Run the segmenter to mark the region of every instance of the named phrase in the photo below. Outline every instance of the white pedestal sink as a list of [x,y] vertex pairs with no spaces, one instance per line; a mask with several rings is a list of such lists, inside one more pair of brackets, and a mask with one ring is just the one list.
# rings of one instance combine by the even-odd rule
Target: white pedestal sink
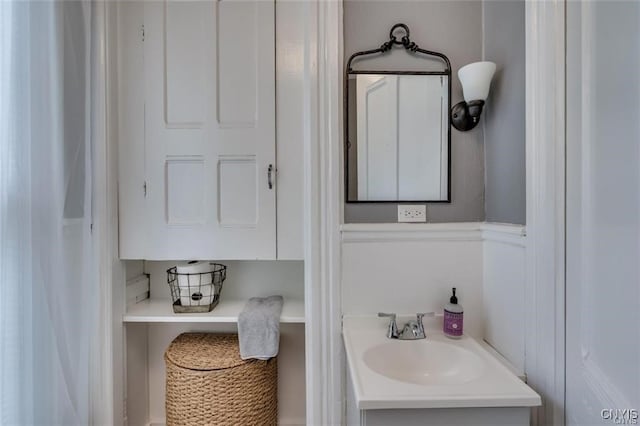
[[427,339],[404,341],[386,338],[387,321],[374,317],[344,317],[343,324],[343,335],[347,357],[349,380],[348,398],[350,402],[348,424],[361,424],[369,426],[390,424],[401,425],[528,425],[530,407],[540,405],[540,397],[530,388],[472,338],[465,336],[458,340],[449,339],[434,325],[439,322],[425,321]]

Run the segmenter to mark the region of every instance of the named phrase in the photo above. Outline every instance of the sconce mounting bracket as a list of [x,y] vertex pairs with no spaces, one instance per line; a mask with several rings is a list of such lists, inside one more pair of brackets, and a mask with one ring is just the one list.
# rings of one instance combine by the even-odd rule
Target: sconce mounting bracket
[[467,131],[473,129],[478,124],[483,107],[485,102],[482,100],[477,100],[467,103],[463,101],[453,106],[451,110],[451,123],[458,131]]

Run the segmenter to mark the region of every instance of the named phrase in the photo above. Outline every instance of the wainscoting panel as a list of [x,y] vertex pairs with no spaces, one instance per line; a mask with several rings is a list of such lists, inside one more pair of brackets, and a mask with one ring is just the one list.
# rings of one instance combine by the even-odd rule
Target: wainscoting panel
[[483,235],[483,285],[484,339],[495,349],[513,364],[520,371],[524,371],[525,347],[525,319],[524,315],[525,301],[525,242],[524,227],[519,225],[485,224]]
[[456,287],[460,302],[465,310],[465,333],[482,338],[482,277],[482,223],[455,223],[450,224],[420,224],[416,225],[388,224],[344,225],[342,237],[342,301],[344,314],[374,314],[380,311],[411,315],[420,312],[442,312],[443,306],[448,302],[452,286]]
[[342,227],[342,314],[369,315],[382,311],[406,315],[433,311],[441,313],[450,296],[451,287],[456,287],[459,300],[465,311],[464,325],[465,333],[484,340],[509,361],[519,371],[524,371],[525,247],[525,229],[519,225],[480,223],[448,223],[444,224],[349,224]]

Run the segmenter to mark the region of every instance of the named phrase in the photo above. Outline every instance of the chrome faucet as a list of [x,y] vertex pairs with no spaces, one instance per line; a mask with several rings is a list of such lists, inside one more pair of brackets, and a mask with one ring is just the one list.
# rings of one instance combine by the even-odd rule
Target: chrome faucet
[[424,339],[426,337],[422,320],[424,316],[434,316],[434,312],[426,313],[416,313],[416,319],[408,321],[404,326],[401,332],[398,332],[395,313],[382,313],[378,313],[378,317],[389,317],[390,320],[387,332],[387,338],[403,340],[413,340]]

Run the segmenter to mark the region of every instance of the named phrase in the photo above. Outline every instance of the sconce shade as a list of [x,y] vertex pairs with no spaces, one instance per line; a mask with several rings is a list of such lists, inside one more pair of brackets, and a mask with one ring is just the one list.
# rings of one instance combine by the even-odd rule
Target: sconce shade
[[464,98],[467,103],[479,100],[485,101],[488,95],[491,81],[496,69],[496,64],[492,62],[477,62],[469,64],[459,69],[458,76],[462,85]]

